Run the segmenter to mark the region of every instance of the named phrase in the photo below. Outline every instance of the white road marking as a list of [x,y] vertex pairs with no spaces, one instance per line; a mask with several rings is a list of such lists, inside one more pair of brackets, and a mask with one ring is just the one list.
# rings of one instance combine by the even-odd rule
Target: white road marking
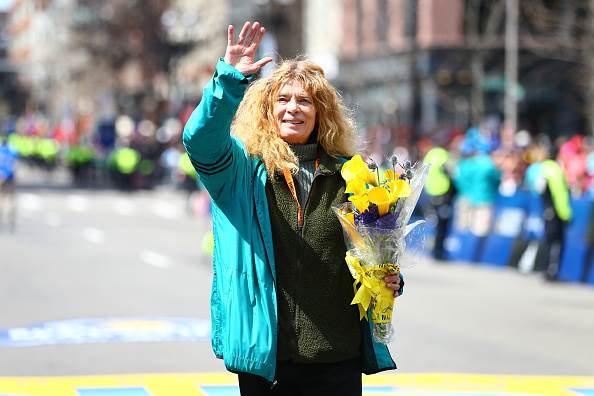
[[46,224],[50,226],[51,227],[58,227],[62,225],[63,224],[62,219],[58,214],[54,212],[51,212],[46,214],[45,219]]
[[118,199],[114,205],[114,210],[117,214],[127,216],[129,216],[133,214],[135,210],[135,206],[134,205],[131,201],[124,199]]
[[176,220],[182,216],[182,210],[176,205],[161,201],[156,203],[152,205],[152,212],[161,217],[171,220]]
[[41,209],[43,205],[43,200],[39,195],[28,193],[22,193],[17,195],[17,203],[20,209],[27,211],[37,211]]
[[88,210],[89,206],[89,202],[88,198],[78,195],[70,195],[67,200],[67,204],[70,209],[76,212],[84,212]]
[[170,268],[172,265],[170,258],[161,254],[151,251],[145,251],[141,254],[141,258],[143,262],[152,266],[165,269]]
[[97,228],[88,227],[83,230],[83,238],[90,242],[94,243],[99,244],[103,243],[105,240],[105,233]]

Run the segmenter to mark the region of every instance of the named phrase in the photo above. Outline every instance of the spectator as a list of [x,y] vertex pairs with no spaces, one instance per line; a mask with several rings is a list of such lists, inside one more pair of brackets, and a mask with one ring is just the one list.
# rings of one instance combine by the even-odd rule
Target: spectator
[[541,247],[541,260],[545,273],[545,279],[548,281],[554,281],[558,280],[561,259],[563,253],[565,229],[567,223],[572,219],[572,211],[570,203],[570,195],[566,180],[562,170],[558,163],[551,159],[548,159],[542,162],[540,169],[541,180],[540,184],[540,188],[543,199],[544,209],[544,225],[545,237]]
[[427,152],[424,158],[424,163],[431,165],[425,186],[425,191],[429,197],[429,203],[436,220],[436,231],[433,250],[432,254],[435,259],[440,260],[444,259],[444,243],[453,214],[453,201],[456,191],[449,168],[449,153],[444,148],[438,147],[434,147]]
[[493,207],[501,178],[501,173],[487,153],[488,145],[478,140],[467,140],[463,142],[461,149],[462,157],[457,166],[454,178],[456,187],[459,193],[457,205],[457,228],[463,231],[468,231],[479,237],[485,237],[490,230],[493,217]]
[[6,223],[10,231],[14,232],[16,225],[16,211],[15,192],[16,188],[15,181],[15,166],[18,155],[8,144],[7,140],[1,137],[0,138],[0,229]]

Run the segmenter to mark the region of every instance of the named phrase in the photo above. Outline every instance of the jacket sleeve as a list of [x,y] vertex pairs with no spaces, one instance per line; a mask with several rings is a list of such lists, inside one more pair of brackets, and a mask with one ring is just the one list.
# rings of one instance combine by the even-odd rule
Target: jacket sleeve
[[249,84],[249,78],[244,77],[240,72],[220,59],[216,67],[214,75],[204,88],[202,98],[185,125],[183,135],[183,143],[188,155],[202,182],[214,200],[219,201],[232,198],[234,191],[238,191],[241,180],[242,171],[247,165],[247,155],[241,143],[230,135],[231,122]]

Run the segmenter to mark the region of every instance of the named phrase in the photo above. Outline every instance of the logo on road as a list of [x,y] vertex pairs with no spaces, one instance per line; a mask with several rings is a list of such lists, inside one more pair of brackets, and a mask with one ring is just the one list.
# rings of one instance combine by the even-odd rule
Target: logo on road
[[184,318],[107,318],[105,319],[90,319],[46,322],[29,326],[0,330],[0,347],[23,347],[47,345],[65,344],[106,343],[129,342],[210,341],[211,324],[209,320]]

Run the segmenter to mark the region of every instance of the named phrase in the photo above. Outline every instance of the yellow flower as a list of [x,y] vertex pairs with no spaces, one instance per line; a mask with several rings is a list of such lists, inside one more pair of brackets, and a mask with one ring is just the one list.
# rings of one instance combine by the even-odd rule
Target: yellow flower
[[357,249],[361,249],[365,248],[365,242],[364,240],[357,230],[354,223],[354,213],[352,212],[345,213],[344,211],[339,212],[341,213],[337,213],[340,222],[346,235],[348,235],[348,239],[351,240],[354,245]]
[[369,202],[376,204],[378,208],[379,215],[382,216],[388,213],[391,204],[390,199],[390,195],[386,188],[382,187],[374,187],[368,192],[368,196]]
[[369,205],[369,200],[367,196],[367,194],[362,194],[358,195],[353,195],[348,198],[349,201],[352,202],[356,209],[361,213],[368,209]]
[[396,179],[399,175],[394,172],[394,170],[390,169],[389,169],[385,171],[384,176],[387,181],[392,181]]
[[350,212],[345,215],[346,220],[348,220],[353,226],[355,223],[354,212]]
[[353,156],[352,159],[344,163],[341,170],[341,174],[343,178],[347,183],[355,179],[359,179],[368,184],[377,185],[377,182],[375,174],[369,170],[368,166],[363,160],[361,156],[357,154],[358,155]]
[[389,190],[390,204],[394,204],[400,197],[408,197],[412,193],[412,189],[407,181],[400,179],[396,180],[385,183]]
[[363,180],[356,178],[352,180],[347,182],[345,192],[347,193],[351,193],[355,195],[359,195],[363,194],[367,191],[366,187],[366,183]]

